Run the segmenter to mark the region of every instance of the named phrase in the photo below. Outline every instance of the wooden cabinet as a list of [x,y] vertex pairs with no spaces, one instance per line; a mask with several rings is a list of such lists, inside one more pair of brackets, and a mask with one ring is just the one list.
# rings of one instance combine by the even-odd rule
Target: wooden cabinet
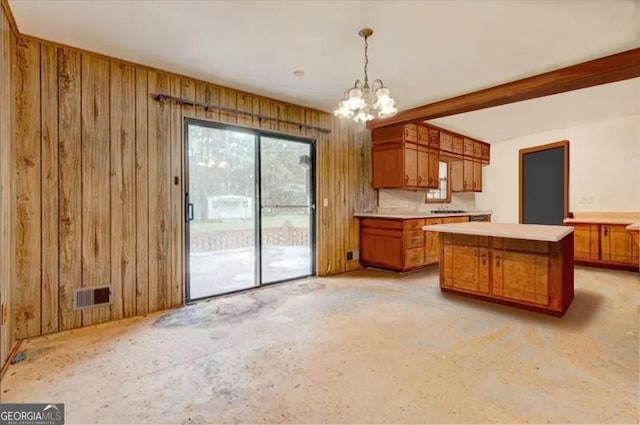
[[640,254],[631,234],[626,228],[627,224],[594,223],[583,222],[573,223],[571,219],[566,219],[565,223],[574,227],[575,242],[574,249],[574,258],[577,263],[583,265],[617,268],[638,271]]
[[634,242],[631,233],[626,230],[626,225],[605,224],[600,226],[600,239],[601,253],[600,257],[602,261],[623,264],[638,265],[638,253],[637,246]]
[[437,232],[425,232],[421,227],[428,225],[457,222],[465,222],[469,221],[469,216],[457,216],[455,217],[416,219],[384,218],[360,218],[360,261],[363,266],[376,267],[396,271],[405,271],[424,266],[438,264],[440,255],[440,244]]
[[425,124],[398,124],[372,130],[373,152],[373,188],[436,189],[439,185],[439,162],[441,157],[452,165],[450,183],[454,192],[469,191],[482,191],[482,165],[489,163],[490,148],[488,144],[462,136]]
[[443,292],[453,292],[559,316],[563,315],[573,299],[573,260],[570,254],[573,249],[573,234],[568,235],[559,242],[534,241],[530,240],[448,233],[440,233],[441,252],[440,285]]
[[399,124],[396,125],[373,130],[372,134],[373,140],[372,162],[373,166],[373,185],[374,189],[385,188],[427,189],[438,187],[438,161],[439,151],[432,147],[439,143],[439,136],[430,136],[428,128],[414,124]]
[[461,245],[447,244],[443,246],[443,263],[441,267],[442,276],[440,285],[444,288],[454,289],[485,294],[489,294],[489,280],[488,249],[486,248]]
[[574,259],[577,261],[590,261],[599,259],[599,226],[596,224],[574,224]]

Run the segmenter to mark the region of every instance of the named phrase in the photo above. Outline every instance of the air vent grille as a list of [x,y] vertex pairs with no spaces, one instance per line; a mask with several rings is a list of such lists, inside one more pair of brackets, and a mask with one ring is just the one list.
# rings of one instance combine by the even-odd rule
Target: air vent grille
[[112,304],[112,297],[111,286],[102,286],[98,287],[82,288],[74,290],[73,301],[73,310],[79,310],[101,306]]

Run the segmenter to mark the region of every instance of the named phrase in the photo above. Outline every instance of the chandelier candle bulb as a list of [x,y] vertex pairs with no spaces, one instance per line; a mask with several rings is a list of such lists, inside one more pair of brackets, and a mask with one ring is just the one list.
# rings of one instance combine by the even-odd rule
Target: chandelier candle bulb
[[338,102],[338,106],[334,113],[336,117],[347,119],[352,119],[357,122],[366,122],[376,117],[380,118],[393,115],[398,112],[395,106],[396,102],[390,95],[390,90],[386,87],[380,79],[376,79],[369,87],[368,74],[368,37],[373,34],[373,29],[366,28],[359,31],[359,35],[364,38],[365,42],[364,82],[357,80],[352,88],[348,89],[344,94],[343,98]]

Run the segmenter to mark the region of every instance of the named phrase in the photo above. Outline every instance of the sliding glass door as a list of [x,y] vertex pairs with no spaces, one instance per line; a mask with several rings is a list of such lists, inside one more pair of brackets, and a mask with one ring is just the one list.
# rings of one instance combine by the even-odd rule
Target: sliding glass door
[[313,274],[313,227],[314,221],[313,186],[312,147],[311,143],[272,137],[262,137],[260,145],[261,185],[261,267],[263,283],[271,283],[290,279],[300,276],[307,276]]
[[251,288],[259,285],[304,277],[315,274],[314,153],[312,141],[284,138],[229,126],[225,126],[194,120],[185,120],[185,151],[186,189],[185,197],[186,243],[186,300],[194,300]]

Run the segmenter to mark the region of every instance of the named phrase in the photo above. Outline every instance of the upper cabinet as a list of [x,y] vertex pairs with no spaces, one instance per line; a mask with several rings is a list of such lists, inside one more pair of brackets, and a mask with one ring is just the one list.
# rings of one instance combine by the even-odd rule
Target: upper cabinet
[[490,145],[440,128],[420,123],[422,124],[398,124],[372,130],[373,150],[372,154],[373,170],[373,185],[374,189],[385,188],[424,189],[438,188],[439,184],[438,175],[439,161],[448,161],[451,165],[451,185],[453,191],[482,191],[482,166],[490,163]]

